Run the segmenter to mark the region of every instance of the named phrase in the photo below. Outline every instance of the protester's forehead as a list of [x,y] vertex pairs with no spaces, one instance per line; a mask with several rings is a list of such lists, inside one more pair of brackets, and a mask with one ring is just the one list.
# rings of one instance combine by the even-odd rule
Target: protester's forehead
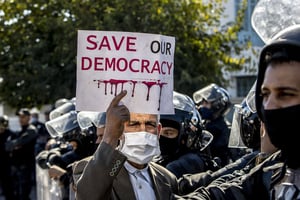
[[[265,75],[261,88],[262,93],[268,94],[268,99],[274,99],[278,100],[278,105],[285,107],[295,105],[300,103],[300,78],[299,80],[298,75],[300,72],[300,66],[298,67],[294,67],[286,65],[287,66],[285,66],[281,64],[276,67],[268,67],[266,71]],[[265,102],[266,102],[267,98],[264,98]],[[264,97],[264,95],[261,96]]]
[[286,62],[284,63],[278,63],[273,65],[271,64],[267,67],[264,78],[263,85],[269,84],[273,85],[277,85],[278,87],[295,88],[300,88],[300,80],[298,76],[300,72],[300,62]]
[[130,121],[157,121],[158,117],[156,114],[148,114],[134,113],[130,113]]

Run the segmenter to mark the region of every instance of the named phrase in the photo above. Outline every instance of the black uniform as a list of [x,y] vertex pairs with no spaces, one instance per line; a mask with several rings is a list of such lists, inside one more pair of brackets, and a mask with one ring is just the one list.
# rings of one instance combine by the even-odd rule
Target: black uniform
[[11,136],[6,144],[6,150],[10,151],[10,155],[12,160],[13,178],[15,190],[16,199],[28,199],[33,185],[35,184],[34,180],[35,174],[35,153],[34,149],[36,141],[37,135],[38,137],[36,128],[32,125],[28,125],[22,127],[21,131]]
[[7,200],[13,200],[15,199],[13,195],[13,188],[11,176],[11,160],[9,156],[9,151],[8,153],[5,149],[5,144],[9,136],[11,136],[13,133],[8,129],[7,129],[2,133],[0,133],[0,178],[0,182],[2,189],[2,191],[4,195]]
[[219,116],[219,117],[213,120],[207,122],[205,125],[206,130],[210,132],[213,136],[214,138],[211,143],[210,145],[210,149],[212,157],[216,157],[220,158],[220,166],[222,167],[229,163],[229,155],[230,155],[228,146],[230,133],[230,129],[227,122],[226,121],[224,116]]
[[236,176],[236,178],[233,178],[222,183],[219,181],[213,182],[206,187],[200,187],[196,190],[189,194],[184,196],[180,196],[174,195],[172,199],[180,199],[201,200],[205,199],[232,200],[255,199],[271,199],[271,189],[274,184],[279,177],[282,177],[282,172],[285,171],[285,166],[282,160],[281,152],[279,150],[260,164],[251,169],[249,173],[244,174]]
[[45,124],[37,120],[30,123],[36,127],[38,133],[38,137],[36,141],[35,148],[35,155],[39,155],[37,154],[46,149],[45,148],[47,142],[51,137],[46,128]]

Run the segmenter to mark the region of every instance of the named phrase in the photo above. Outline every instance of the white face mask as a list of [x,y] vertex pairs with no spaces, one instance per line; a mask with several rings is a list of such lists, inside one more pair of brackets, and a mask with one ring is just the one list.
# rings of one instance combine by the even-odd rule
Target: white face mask
[[125,138],[123,142],[124,142],[120,149],[121,152],[126,156],[128,160],[138,164],[145,164],[150,162],[154,156],[159,155],[160,153],[159,142],[158,137],[157,135],[146,132],[131,132],[129,133],[124,133]]

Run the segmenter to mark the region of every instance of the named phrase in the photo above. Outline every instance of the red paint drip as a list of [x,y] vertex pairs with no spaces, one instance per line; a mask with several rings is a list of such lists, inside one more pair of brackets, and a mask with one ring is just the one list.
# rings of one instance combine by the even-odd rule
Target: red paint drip
[[[105,95],[107,95],[107,87],[109,83],[111,87],[110,95],[111,94],[113,94],[113,87],[115,87],[114,94],[115,97],[117,94],[118,89],[118,85],[121,84],[121,90],[122,92],[125,83],[128,82],[132,83],[133,87],[132,88],[132,95],[130,96],[134,97],[135,93],[136,83],[137,85],[138,81],[130,80],[121,80],[111,79],[109,80],[95,80],[93,81],[97,83],[97,87],[100,88],[101,83],[104,83],[105,85]],[[158,112],[160,109],[161,97],[163,86],[167,84],[166,82],[160,82],[160,80],[156,81],[141,81],[141,83],[147,86],[147,95],[146,100],[149,101],[151,87],[155,85],[157,85],[160,87],[159,100],[158,99],[159,103]]]
[[162,89],[163,85],[166,85],[168,83],[164,82],[160,83],[160,80],[158,80],[157,84],[158,84],[160,88],[159,99],[159,103],[158,112],[160,110],[160,106],[161,100]]
[[114,96],[118,95],[117,94],[118,89],[118,85],[121,84],[121,92],[123,89],[124,83],[128,82],[128,80],[122,80],[110,79],[109,82],[111,85],[111,94],[113,94],[113,86],[115,86]]
[[133,85],[132,94],[131,96],[134,97],[134,94],[137,81],[135,81],[131,80],[130,83],[131,81]]
[[146,85],[148,90],[147,92],[147,96],[146,100],[148,101],[149,100],[150,90],[152,86],[157,84],[157,82],[152,82],[142,81],[142,83]]

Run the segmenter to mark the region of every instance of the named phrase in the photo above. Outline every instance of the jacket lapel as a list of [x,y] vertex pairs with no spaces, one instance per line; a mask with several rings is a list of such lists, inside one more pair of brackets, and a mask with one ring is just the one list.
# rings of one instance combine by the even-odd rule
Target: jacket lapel
[[165,176],[162,174],[150,165],[149,166],[150,177],[152,178],[154,190],[156,195],[157,200],[163,200],[168,199],[170,198],[169,194],[170,195],[171,186],[163,180],[165,180],[163,177]]
[[133,188],[129,177],[128,173],[124,167],[122,167],[113,184],[113,194],[115,198],[113,199],[126,199],[131,200],[136,199],[135,196]]

